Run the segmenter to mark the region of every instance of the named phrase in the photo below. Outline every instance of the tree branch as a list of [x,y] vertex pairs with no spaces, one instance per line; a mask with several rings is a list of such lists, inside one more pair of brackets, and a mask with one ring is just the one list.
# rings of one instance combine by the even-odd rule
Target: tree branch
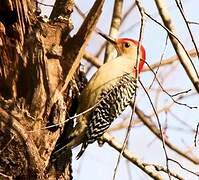
[[[112,18],[111,26],[109,31],[109,35],[114,38],[118,38],[117,37],[119,33],[119,29],[121,24],[122,16],[123,0],[115,0],[114,8]],[[113,57],[113,51],[114,47],[109,43],[108,42],[105,52],[104,62],[106,62],[112,59]]]
[[[149,117],[144,114],[140,109],[136,107],[135,110],[135,111],[137,115],[140,119],[159,139],[161,139],[160,132],[159,130]],[[189,160],[195,164],[199,164],[199,158],[195,156],[189,155],[184,152],[175,146],[171,143],[169,141],[165,136],[165,144],[171,149],[180,155]]]
[[76,71],[80,63],[81,58],[83,57],[84,51],[87,45],[93,31],[95,27],[102,10],[102,7],[104,3],[104,0],[96,0],[93,6],[87,16],[85,20],[77,33],[74,37],[67,41],[63,48],[63,58],[64,56],[62,63],[63,70],[65,74],[64,75],[64,84],[61,91],[62,92],[65,90],[68,85],[69,82]]
[[[160,170],[165,172],[165,168],[158,166],[150,164],[145,163],[143,162],[139,159],[132,153],[126,148],[123,151],[122,155],[128,160],[135,165],[141,169],[152,178],[156,180],[161,180],[165,179],[155,170],[161,171]],[[102,139],[105,143],[106,142],[112,147],[119,152],[121,152],[123,148],[123,145],[118,142],[116,138],[107,133],[104,133],[103,137],[102,135]],[[179,179],[183,180],[185,178],[183,178],[175,173],[173,172],[171,172],[171,176],[173,176]]]
[[49,18],[52,20],[59,17],[60,16],[64,17],[68,17],[68,19],[70,15],[73,11],[74,4],[74,0],[56,0],[54,6],[54,7]]
[[199,93],[199,81],[197,72],[190,58],[186,52],[182,45],[179,41],[174,35],[176,34],[176,31],[171,19],[168,9],[166,7],[164,0],[155,0],[159,13],[166,27],[170,31],[169,36],[170,39],[175,50],[177,55],[178,55],[179,59],[185,70],[188,76],[192,82],[198,93]]

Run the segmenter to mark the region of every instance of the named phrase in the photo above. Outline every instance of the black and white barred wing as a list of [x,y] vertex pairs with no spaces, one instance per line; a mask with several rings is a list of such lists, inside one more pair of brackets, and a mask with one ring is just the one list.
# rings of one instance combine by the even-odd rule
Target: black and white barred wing
[[97,105],[94,109],[90,116],[89,125],[86,136],[87,136],[87,143],[92,143],[99,137],[103,135],[103,134],[109,127],[115,118],[117,118],[125,109],[130,103],[132,99],[135,92],[136,87],[136,82],[134,78],[130,75],[126,74],[124,75],[118,79],[118,83],[117,81],[114,86],[113,86],[108,89],[104,89],[100,95],[100,97]]

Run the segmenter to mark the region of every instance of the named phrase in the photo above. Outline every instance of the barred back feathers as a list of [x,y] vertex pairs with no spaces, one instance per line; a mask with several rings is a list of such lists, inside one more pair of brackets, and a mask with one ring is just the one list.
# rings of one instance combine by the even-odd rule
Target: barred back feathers
[[97,105],[94,109],[90,115],[89,124],[88,122],[89,126],[86,133],[86,137],[81,149],[77,157],[78,158],[82,155],[88,145],[89,144],[93,143],[97,138],[101,137],[104,133],[110,126],[114,119],[118,117],[125,109],[130,103],[135,93],[136,85],[136,81],[132,76],[128,74],[124,74],[118,81],[116,84],[108,89],[103,89],[99,99]]

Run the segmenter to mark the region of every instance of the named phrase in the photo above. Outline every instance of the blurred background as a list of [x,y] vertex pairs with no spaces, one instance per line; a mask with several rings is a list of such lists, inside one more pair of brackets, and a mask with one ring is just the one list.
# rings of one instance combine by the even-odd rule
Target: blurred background
[[[169,95],[165,93],[154,78],[154,75],[145,64],[145,71],[141,73],[140,78],[151,98],[156,109],[165,136],[171,144],[179,149],[184,153],[199,158],[199,136],[196,140],[197,147],[194,143],[197,125],[199,122],[199,111],[197,107],[199,106],[199,98],[198,94],[177,57],[174,49],[170,41],[167,36],[167,32],[160,26],[150,19],[146,17],[142,44],[146,48],[147,60],[148,65],[159,64],[158,68],[153,69],[157,74],[156,76],[165,91],[172,95],[179,93],[179,95],[172,97],[179,103],[175,103]],[[101,148],[96,142],[89,146],[83,156],[80,160],[73,159],[73,175],[74,179],[87,180],[108,180],[112,179],[119,154],[118,152],[105,143]],[[155,136],[153,132],[140,121],[134,112],[133,123],[128,142],[128,149],[137,157],[146,163],[160,165],[166,167],[166,160],[161,140]],[[196,69],[199,69],[199,61],[189,32],[175,1],[171,0],[166,0],[166,5],[171,16],[172,21],[175,26],[177,36],[189,53],[192,52],[192,59]],[[141,18],[140,13],[134,1],[130,0],[125,0],[123,3],[123,20],[119,32],[119,37],[126,37],[138,40],[140,32],[140,22]],[[183,10],[192,32],[196,44],[198,44],[199,30],[199,23],[198,2],[193,0],[181,0]],[[116,178],[118,180],[122,179],[126,180],[130,179],[139,180],[151,179],[148,175],[131,163],[122,157],[117,171]],[[89,0],[83,1],[79,0],[75,0],[76,7],[72,15],[72,22],[74,26],[71,36],[76,33],[93,4],[95,0]],[[131,114],[131,108],[129,107],[123,113],[112,125],[109,132],[118,139],[121,143],[123,143]],[[105,33],[109,33],[114,5],[115,0],[107,0],[104,5],[102,14],[96,27]],[[140,85],[136,99],[136,104],[153,122],[158,129],[157,119],[146,94]],[[104,49],[100,50],[104,43],[104,39],[94,32],[92,38],[87,47],[87,51],[95,56],[103,63],[104,53]],[[193,172],[199,173],[199,165],[194,164],[191,160],[183,157],[176,152],[167,147],[168,157],[180,163],[180,165]],[[155,2],[150,0],[142,0],[145,11],[155,19],[163,24],[157,8]],[[188,180],[199,179],[198,177],[182,168],[175,162],[169,161],[169,168]],[[93,74],[98,69],[85,59],[81,60],[86,70],[88,80]],[[40,5],[42,12],[42,16],[49,16],[52,9],[51,7]],[[53,5],[54,0],[40,0],[37,2]],[[74,156],[79,152],[79,146],[73,150]],[[167,174],[161,173],[165,179],[169,179]],[[161,65],[168,60],[172,62],[165,65]],[[185,91],[189,92],[181,93]]]

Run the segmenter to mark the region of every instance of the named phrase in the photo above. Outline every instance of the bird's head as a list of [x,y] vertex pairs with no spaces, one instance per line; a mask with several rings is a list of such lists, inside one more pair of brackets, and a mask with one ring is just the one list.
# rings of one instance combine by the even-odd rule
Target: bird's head
[[[138,50],[139,42],[135,40],[127,38],[122,38],[114,39],[111,37],[107,35],[100,32],[98,33],[103,37],[109,42],[112,44],[113,44],[117,51],[119,57],[120,56],[124,56],[129,58],[136,62],[137,59],[137,54]],[[142,71],[144,63],[145,63],[146,55],[146,53],[144,48],[141,44],[140,49],[139,56],[140,58],[138,70],[140,72]]]

